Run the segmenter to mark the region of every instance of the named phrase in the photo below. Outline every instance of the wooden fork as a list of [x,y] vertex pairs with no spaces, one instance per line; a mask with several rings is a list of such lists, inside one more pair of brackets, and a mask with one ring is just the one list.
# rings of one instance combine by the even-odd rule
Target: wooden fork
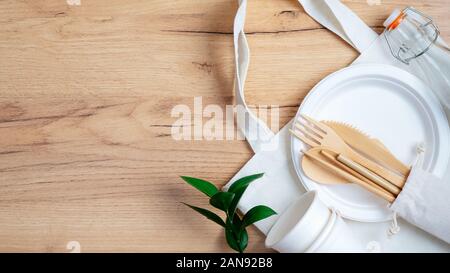
[[295,129],[289,131],[305,143],[312,147],[317,147],[322,146],[329,147],[338,153],[342,154],[350,159],[382,177],[397,187],[402,188],[406,181],[406,178],[399,175],[391,171],[368,159],[356,152],[349,146],[329,127],[311,118],[301,114],[303,121],[299,118],[295,124]]

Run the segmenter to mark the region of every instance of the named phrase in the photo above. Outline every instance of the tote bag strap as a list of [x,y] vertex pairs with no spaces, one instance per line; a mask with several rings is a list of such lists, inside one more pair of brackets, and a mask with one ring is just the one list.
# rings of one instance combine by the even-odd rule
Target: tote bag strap
[[[237,126],[246,138],[255,153],[261,151],[265,144],[273,139],[274,134],[265,123],[252,113],[245,101],[244,90],[244,85],[246,78],[249,64],[250,54],[248,45],[244,30],[247,5],[247,0],[238,0],[239,5],[234,23],[234,37],[235,59],[236,70],[235,77],[235,89],[236,105],[240,106],[237,116]],[[378,35],[370,28],[355,14],[347,7],[337,0],[298,0],[304,9],[311,17],[346,41],[361,53],[366,49],[377,39]]]

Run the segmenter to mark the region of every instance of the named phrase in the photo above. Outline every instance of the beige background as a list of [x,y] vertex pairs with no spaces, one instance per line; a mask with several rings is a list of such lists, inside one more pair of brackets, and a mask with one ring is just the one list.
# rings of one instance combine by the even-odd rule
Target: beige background
[[[206,206],[207,199],[179,179],[178,175],[196,176],[211,180],[220,186],[227,182],[253,154],[245,141],[173,141],[170,135],[171,124],[176,120],[169,115],[172,107],[178,104],[193,105],[193,96],[203,96],[203,104],[232,104],[233,66],[232,24],[237,5],[235,0],[81,0],[81,6],[69,6],[65,0],[2,0],[0,7],[0,251],[65,252],[69,241],[79,241],[82,252],[101,251],[143,251],[210,252],[228,251],[220,228],[182,205],[180,201]],[[308,17],[295,0],[249,0],[247,28],[252,58],[246,89],[249,104],[280,104],[282,126],[292,117],[304,96],[324,76],[351,63],[358,55],[356,51]],[[382,22],[394,7],[412,5],[433,16],[441,28],[444,38],[450,41],[450,1],[381,0],[381,5],[370,6],[365,0],[343,0],[377,32],[382,31]],[[264,238],[255,228],[251,228],[248,251],[267,251],[263,244]]]

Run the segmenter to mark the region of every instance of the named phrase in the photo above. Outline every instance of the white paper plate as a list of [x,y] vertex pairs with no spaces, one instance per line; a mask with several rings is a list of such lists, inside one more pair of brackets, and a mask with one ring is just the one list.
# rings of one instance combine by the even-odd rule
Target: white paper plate
[[[446,170],[450,153],[449,129],[447,119],[437,99],[429,88],[419,79],[413,75],[401,69],[392,66],[372,65],[353,65],[332,74],[317,84],[303,101],[298,111],[296,118],[301,114],[305,114],[319,120],[332,120],[350,123],[372,136],[380,140],[403,162],[409,165],[414,161],[416,154],[416,148],[419,143],[424,143],[426,148],[424,168],[437,175],[443,175]],[[392,217],[388,207],[388,203],[357,186],[352,184],[342,185],[323,185],[315,182],[306,177],[300,165],[300,151],[306,148],[300,140],[292,137],[292,156],[297,174],[307,190],[317,190],[325,203],[339,211],[344,218],[365,222],[376,222],[387,221]]]

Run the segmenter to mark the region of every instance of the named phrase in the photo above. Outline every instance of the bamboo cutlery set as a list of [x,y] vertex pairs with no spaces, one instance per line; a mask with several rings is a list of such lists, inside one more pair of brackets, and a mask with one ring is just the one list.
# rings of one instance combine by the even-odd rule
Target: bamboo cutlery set
[[302,167],[305,173],[310,179],[323,184],[335,184],[354,183],[377,195],[390,203],[394,201],[402,189],[411,169],[398,160],[379,140],[371,138],[359,130],[349,125],[331,121],[317,121],[305,115],[301,115],[290,132],[303,142],[312,148],[305,151],[302,160]]

